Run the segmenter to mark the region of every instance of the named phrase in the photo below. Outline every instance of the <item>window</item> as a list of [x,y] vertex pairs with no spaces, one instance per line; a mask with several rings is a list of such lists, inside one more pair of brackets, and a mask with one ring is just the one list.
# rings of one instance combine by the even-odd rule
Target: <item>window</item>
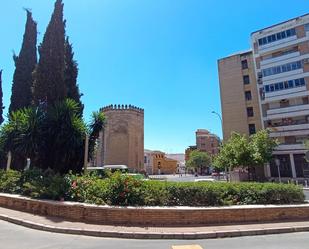
[[255,124],[249,124],[249,135],[255,134],[256,132]]
[[249,75],[245,75],[244,74],[243,79],[244,84],[250,84],[250,80]]
[[293,62],[278,66],[265,69],[262,70],[262,73],[264,77],[266,77],[272,75],[279,74],[281,73],[290,71],[295,70],[302,68],[302,64],[301,61],[295,61],[297,62]]
[[[265,45],[265,44],[274,42],[279,40],[284,39],[288,37],[296,35],[296,31],[295,28],[293,28],[288,30],[287,30],[271,35],[258,39],[258,42],[259,46]],[[309,27],[307,27],[306,28],[306,24],[308,26],[306,23],[305,27],[306,31],[308,31]]]
[[252,100],[252,98],[251,91],[245,91],[245,99],[248,101]]
[[242,69],[248,69],[248,64],[247,60],[243,60],[242,62],[241,60]]
[[299,78],[301,79],[297,79],[281,82],[272,84],[264,86],[264,90],[266,93],[271,92],[277,91],[294,88],[297,87],[305,86],[306,84],[305,79],[303,78]]
[[247,116],[249,117],[253,117],[254,116],[253,107],[247,107]]
[[308,32],[309,32],[309,23],[305,24],[305,31]]
[[147,156],[144,156],[144,163],[147,163]]

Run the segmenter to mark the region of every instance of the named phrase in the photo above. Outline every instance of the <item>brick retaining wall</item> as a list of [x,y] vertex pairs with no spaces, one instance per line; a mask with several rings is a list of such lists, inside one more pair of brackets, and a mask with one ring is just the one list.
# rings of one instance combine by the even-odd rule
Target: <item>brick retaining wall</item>
[[36,214],[41,215],[59,217],[70,220],[100,224],[112,225],[149,226],[191,226],[212,225],[216,224],[220,225],[234,223],[234,224],[241,223],[268,222],[294,220],[309,220],[309,204],[297,205],[265,205],[256,205],[224,207],[197,208],[191,207],[121,207],[99,206],[87,204],[67,202],[36,200],[16,195],[0,194],[0,206],[13,209]]

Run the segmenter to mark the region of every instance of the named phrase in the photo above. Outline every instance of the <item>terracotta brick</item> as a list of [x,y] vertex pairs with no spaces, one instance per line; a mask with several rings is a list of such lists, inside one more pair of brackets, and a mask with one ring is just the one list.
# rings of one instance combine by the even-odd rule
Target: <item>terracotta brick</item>
[[34,200],[20,197],[0,194],[0,206],[31,213],[41,215],[61,217],[65,219],[98,224],[115,225],[144,225],[153,226],[190,226],[201,225],[241,223],[246,222],[264,222],[288,220],[309,220],[309,205],[289,206],[278,206],[238,208],[233,207],[217,208],[183,208],[179,209],[175,208],[124,208],[89,205],[85,204]]

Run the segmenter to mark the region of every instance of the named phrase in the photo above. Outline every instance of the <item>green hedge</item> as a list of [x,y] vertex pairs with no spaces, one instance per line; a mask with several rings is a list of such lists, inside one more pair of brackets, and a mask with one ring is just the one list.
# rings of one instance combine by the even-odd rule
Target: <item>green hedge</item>
[[30,170],[25,172],[9,171],[0,171],[0,192],[21,194],[35,198],[58,200],[64,200],[100,204],[117,205],[126,206],[130,205],[135,206],[216,206],[250,204],[295,204],[304,202],[304,195],[301,187],[291,184],[263,183],[236,183],[214,182],[189,182],[185,183],[153,181],[144,181],[136,179],[129,175],[124,175],[117,172],[108,178],[102,179],[97,176],[89,175],[79,176],[70,174],[63,176],[49,172],[43,172],[39,170]]

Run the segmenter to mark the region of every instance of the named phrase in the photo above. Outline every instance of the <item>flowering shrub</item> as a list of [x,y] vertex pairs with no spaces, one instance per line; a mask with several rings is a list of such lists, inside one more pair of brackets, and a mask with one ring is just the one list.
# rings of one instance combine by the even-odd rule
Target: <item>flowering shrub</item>
[[58,200],[64,200],[100,204],[127,206],[214,206],[232,205],[253,204],[281,204],[304,203],[304,195],[301,187],[291,184],[261,183],[236,183],[214,182],[179,182],[143,181],[126,174],[116,173],[107,178],[103,179],[96,175],[85,175],[81,176],[70,174],[62,176],[49,171],[41,172],[43,171],[34,169],[25,172],[9,171],[0,171],[0,192],[13,193],[22,194],[34,198],[38,198]]
[[121,172],[117,172],[111,176],[107,181],[108,190],[107,193],[107,203],[111,205],[119,205],[123,206],[134,205],[143,205],[144,203],[143,197],[144,189],[143,185],[141,180],[136,179],[130,175],[124,174],[119,173]]
[[65,176],[69,179],[70,186],[68,191],[67,200],[90,203],[101,205],[101,204],[105,204],[105,202],[107,194],[107,184],[105,180],[103,180],[96,176],[85,175],[83,176],[69,175]]

